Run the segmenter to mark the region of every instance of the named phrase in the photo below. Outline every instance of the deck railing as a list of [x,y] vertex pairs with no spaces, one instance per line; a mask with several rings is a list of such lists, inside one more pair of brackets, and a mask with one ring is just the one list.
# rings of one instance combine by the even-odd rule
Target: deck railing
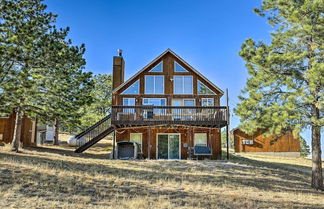
[[222,126],[227,120],[227,110],[225,106],[210,106],[206,107],[198,106],[113,106],[112,109],[111,119],[111,123],[117,125],[121,126],[125,126],[148,125],[171,124],[184,124],[191,125],[214,126]]

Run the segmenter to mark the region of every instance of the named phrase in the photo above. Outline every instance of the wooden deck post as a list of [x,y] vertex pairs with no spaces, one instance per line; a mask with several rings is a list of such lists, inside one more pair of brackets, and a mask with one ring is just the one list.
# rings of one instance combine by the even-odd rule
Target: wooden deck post
[[149,126],[148,131],[148,140],[147,138],[148,144],[148,159],[151,159],[151,129]]
[[188,145],[187,147],[189,156],[188,154],[188,158],[191,159],[192,159],[193,155],[192,157],[192,150],[191,150],[193,146],[193,138],[192,133],[193,133],[191,125],[188,129],[188,134],[187,132],[189,140],[188,141]]
[[226,123],[226,136],[227,152],[227,160],[229,160],[229,104],[228,89],[226,89],[226,114],[227,114],[226,119],[227,120]]
[[113,151],[112,155],[113,153],[112,157],[114,160],[116,156],[115,155],[115,150],[116,136],[116,129],[114,130],[113,139]]

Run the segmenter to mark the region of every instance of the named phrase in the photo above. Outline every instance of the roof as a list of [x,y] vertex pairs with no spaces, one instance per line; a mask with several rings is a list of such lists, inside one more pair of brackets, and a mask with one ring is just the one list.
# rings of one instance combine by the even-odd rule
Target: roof
[[126,85],[143,72],[155,62],[165,55],[165,54],[170,53],[181,61],[195,73],[198,75],[213,87],[218,90],[221,94],[222,95],[225,93],[218,87],[204,76],[200,73],[183,59],[178,55],[170,49],[169,48],[166,50],[152,61],[139,71],[130,78],[115,89],[113,91],[114,94],[116,92]]

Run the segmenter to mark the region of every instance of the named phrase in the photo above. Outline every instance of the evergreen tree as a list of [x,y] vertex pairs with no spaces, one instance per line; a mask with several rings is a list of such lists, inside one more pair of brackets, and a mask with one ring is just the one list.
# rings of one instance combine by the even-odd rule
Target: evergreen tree
[[306,141],[303,137],[300,136],[300,155],[303,157],[308,157],[310,153],[310,148]]
[[111,99],[112,93],[112,76],[109,74],[100,74],[93,77],[94,84],[94,88],[92,90],[91,95],[93,99],[92,103],[84,106],[81,111],[83,115],[80,120],[81,120],[81,127],[80,127],[82,130],[92,125],[107,115],[110,111],[112,98]]
[[54,122],[54,144],[58,144],[59,124],[67,126],[72,126],[78,123],[78,120],[81,116],[79,109],[86,104],[89,104],[92,100],[91,92],[93,87],[92,74],[83,72],[82,68],[85,63],[83,56],[85,50],[83,44],[81,47],[71,46],[71,41],[64,41],[67,34],[67,30],[65,30],[60,37],[54,37],[57,38],[51,41],[52,46],[46,55],[48,56],[51,67],[45,70],[41,69],[39,71],[43,71],[37,79],[37,83],[41,93],[37,99],[38,103],[42,106],[42,112],[44,112],[45,117],[41,117],[43,121],[49,123]]
[[78,108],[88,101],[87,95],[91,74],[82,72],[81,67],[86,63],[82,57],[84,50],[84,46],[79,47],[71,46],[71,40],[65,41],[69,29],[56,29],[54,24],[56,15],[45,11],[47,5],[41,4],[42,0],[4,0],[0,2],[0,55],[0,85],[0,110],[7,112],[16,111],[16,120],[12,145],[12,150],[18,151],[18,147],[20,138],[21,122],[23,114],[38,115],[44,120],[53,120],[66,119],[74,115]]
[[[227,147],[226,136],[226,131],[222,131],[221,134],[221,144],[222,148],[226,148]],[[231,134],[229,134],[229,148],[233,149],[234,147],[234,142],[233,135]]]
[[316,189],[323,189],[322,161],[321,160],[321,128],[324,123],[323,114],[324,102],[324,53],[324,34],[324,0],[294,0],[290,1],[282,0],[263,0],[261,8],[254,10],[260,15],[267,18],[269,23],[274,27],[275,31],[270,34],[272,38],[271,43],[266,44],[261,41],[257,42],[251,39],[246,40],[242,45],[240,56],[245,60],[249,75],[246,86],[240,97],[241,102],[236,109],[236,114],[241,117],[242,129],[249,134],[259,129],[267,130],[267,134],[274,134],[283,133],[293,130],[295,135],[298,135],[300,131],[310,127],[312,131],[312,179],[311,186]]

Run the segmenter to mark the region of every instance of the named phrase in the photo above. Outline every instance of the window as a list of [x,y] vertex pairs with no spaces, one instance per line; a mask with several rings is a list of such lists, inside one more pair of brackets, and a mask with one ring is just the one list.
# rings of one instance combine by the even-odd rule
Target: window
[[205,85],[201,82],[198,80],[198,87],[197,85],[198,90],[198,94],[203,95],[214,95],[216,94]]
[[134,83],[121,93],[122,94],[139,94],[139,80],[135,81]]
[[145,76],[145,94],[164,94],[164,76]]
[[174,94],[193,94],[193,77],[191,76],[174,76]]
[[243,145],[252,145],[253,144],[253,140],[247,139],[243,139],[242,142]]
[[174,62],[174,72],[189,72],[179,64],[176,62]]
[[194,136],[194,146],[207,146],[207,133],[195,133]]
[[[164,98],[144,98],[143,101],[143,105],[147,105],[160,106],[166,106],[166,99]],[[154,108],[153,111],[153,112],[149,110],[144,110],[144,118],[148,118],[149,117],[151,113],[148,112],[151,112],[155,114],[164,114],[166,113],[166,109],[158,109]]]
[[165,106],[166,104],[166,99],[164,98],[144,98],[143,101],[143,105],[148,105],[161,106]]
[[123,106],[135,106],[135,98],[123,98]]
[[142,151],[142,133],[130,133],[130,140],[131,142],[135,142],[139,144],[141,148]]
[[195,100],[193,99],[173,99],[172,101],[172,105],[175,106],[195,106]]
[[[173,120],[193,120],[195,115],[193,114],[197,111],[193,108],[187,109],[176,108],[178,109],[173,109],[172,112],[173,116]],[[172,106],[195,106],[195,100],[193,99],[173,99],[172,102]]]
[[163,72],[163,62],[161,62],[158,64],[149,71],[150,72]]
[[201,106],[214,106],[214,99],[212,98],[202,98],[201,102]]
[[[135,98],[123,98],[123,106],[135,106]],[[135,109],[133,108],[123,108],[123,113],[135,113]]]

